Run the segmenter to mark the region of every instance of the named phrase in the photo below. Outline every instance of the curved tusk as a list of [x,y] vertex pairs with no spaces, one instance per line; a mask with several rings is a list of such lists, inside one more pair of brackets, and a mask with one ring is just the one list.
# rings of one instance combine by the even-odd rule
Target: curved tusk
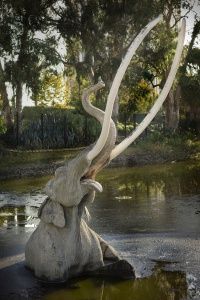
[[126,70],[131,60],[137,49],[151,29],[156,26],[158,22],[162,19],[161,15],[152,21],[144,28],[141,31],[134,40],[130,46],[125,56],[120,65],[116,74],[109,93],[105,112],[104,120],[100,136],[95,145],[90,152],[88,152],[87,156],[88,160],[92,160],[97,156],[104,146],[108,136],[111,118],[114,102],[120,85]]
[[[111,120],[110,127],[108,137],[104,146],[101,151],[95,158],[92,162],[89,169],[85,175],[86,177],[91,178],[95,178],[96,174],[107,164],[112,150],[113,150],[115,146],[116,136],[116,129],[115,124],[111,118]],[[101,79],[97,84],[89,88],[84,90],[82,96],[82,103],[83,107],[87,113],[96,119],[101,125],[102,126],[103,124],[105,112],[98,108],[92,105],[90,101],[89,100],[89,96],[92,92],[96,91],[105,86],[105,85]]]
[[104,82],[101,79],[98,83],[93,86],[89,88],[84,90],[82,96],[82,105],[85,111],[89,114],[97,119],[101,124],[102,126],[104,117],[104,112],[96,107],[93,106],[88,100],[90,94],[94,92],[96,92],[105,86]]
[[113,149],[111,153],[110,160],[114,159],[117,156],[127,148],[145,129],[150,123],[156,115],[160,109],[168,94],[171,88],[178,69],[184,44],[185,35],[186,27],[186,23],[185,19],[183,19],[181,28],[179,32],[178,38],[178,42],[176,50],[176,53],[173,61],[172,66],[165,84],[157,100],[156,101],[148,114],[133,132],[130,136],[125,139]]

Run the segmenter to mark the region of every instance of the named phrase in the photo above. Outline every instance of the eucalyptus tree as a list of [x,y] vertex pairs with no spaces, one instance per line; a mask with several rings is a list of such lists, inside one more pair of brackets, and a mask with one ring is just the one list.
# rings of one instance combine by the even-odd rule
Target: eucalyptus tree
[[[63,0],[63,4],[56,11],[60,18],[58,24],[58,28],[65,40],[67,46],[68,52],[67,56],[66,69],[75,68],[78,82],[81,84],[81,78],[86,77],[93,83],[101,76],[105,83],[108,91],[111,84],[118,65],[125,53],[132,39],[146,22],[160,12],[161,8],[157,1],[120,1],[110,1],[100,0],[94,1],[90,0],[84,1],[75,1]],[[114,109],[114,119],[116,119],[118,112],[118,98],[117,96]]]
[[[159,25],[153,33],[152,31],[149,41],[147,39],[138,59],[145,70],[144,74],[144,78],[151,83],[152,87],[157,87],[162,88],[164,82],[168,74],[174,51],[175,39],[177,28],[177,23],[182,16],[180,9],[184,9],[184,15],[187,16],[189,12],[193,11],[197,19],[197,14],[194,10],[194,4],[189,1],[180,1],[173,0],[165,2],[164,23]],[[180,83],[181,79],[186,71],[188,63],[188,58],[194,43],[198,29],[198,20],[196,25],[194,27],[195,36],[193,33],[188,49],[185,48],[185,57],[182,58],[182,66],[180,66],[178,75],[166,99],[164,107],[165,115],[165,128],[172,132],[176,131],[179,124],[181,99],[183,95]],[[157,79],[155,84],[155,78]]]
[[39,80],[39,82],[37,82],[37,88],[32,95],[32,98],[35,102],[35,106],[44,106],[61,107],[65,107],[69,106],[70,102],[70,96],[71,92],[70,83],[68,79],[61,73],[53,72],[48,71],[50,70],[46,70],[41,73]]
[[53,22],[49,20],[52,13],[51,10],[52,5],[58,1],[53,0],[0,0],[0,58],[0,93],[3,100],[3,112],[6,118],[7,125],[10,126],[12,123],[11,109],[8,97],[8,84],[13,93],[13,99],[14,115],[17,115],[19,120],[21,115],[23,91],[25,87],[31,89],[37,89],[37,83],[41,70],[59,62],[57,53],[54,49],[56,48],[57,40],[56,35],[49,33],[54,27]]
[[[95,82],[100,75],[105,82],[108,91],[110,86],[118,65],[130,43],[132,37],[136,35],[142,26],[150,19],[158,13],[162,13],[164,17],[164,21],[165,25],[161,25],[157,30],[157,48],[158,52],[155,56],[160,56],[159,61],[155,64],[158,70],[160,67],[159,62],[165,57],[166,66],[162,66],[159,72],[153,72],[164,81],[166,77],[170,64],[170,59],[174,50],[174,37],[176,33],[173,34],[171,27],[175,27],[171,21],[173,17],[175,25],[181,18],[181,9],[184,8],[186,15],[192,8],[191,1],[187,0],[149,1],[121,1],[123,0],[111,1],[100,0],[94,1],[90,0],[82,1],[77,1],[63,0],[61,5],[57,7],[56,12],[59,15],[58,28],[65,40],[68,51],[66,65],[66,70],[70,70],[71,68],[75,68],[79,85],[81,85],[81,79],[87,77],[91,82]],[[173,94],[171,90],[165,105],[168,119],[173,110],[174,104],[170,99]],[[133,80],[127,80],[126,85],[132,95],[132,84],[135,80],[131,73],[137,75],[134,68],[129,73]],[[113,120],[117,120],[119,100],[117,96],[113,112]],[[142,79],[146,80],[145,76],[138,74]],[[150,42],[153,48],[154,43]],[[152,67],[150,72],[145,73],[152,73]],[[144,48],[146,53],[148,49]],[[128,88],[127,82],[130,83]],[[143,57],[139,58],[143,61]],[[126,79],[129,77],[127,73]],[[161,31],[165,28],[164,32]]]
[[190,43],[187,50],[186,55],[183,66],[180,70],[180,85],[182,93],[182,97],[184,101],[184,106],[183,110],[187,115],[187,116],[197,130],[199,133],[200,125],[200,48],[195,45],[195,41],[200,34],[200,20],[196,19],[194,26]]

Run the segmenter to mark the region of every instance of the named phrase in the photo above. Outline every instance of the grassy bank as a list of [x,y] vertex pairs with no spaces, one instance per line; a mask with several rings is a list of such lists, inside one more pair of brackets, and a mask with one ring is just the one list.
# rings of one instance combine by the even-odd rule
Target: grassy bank
[[160,135],[158,136],[151,136],[148,138],[139,141],[134,145],[130,147],[125,151],[124,155],[130,158],[130,162],[141,165],[156,164],[170,162],[175,162],[187,160],[200,160],[200,141],[197,137],[188,135],[181,136],[179,135],[164,136]]

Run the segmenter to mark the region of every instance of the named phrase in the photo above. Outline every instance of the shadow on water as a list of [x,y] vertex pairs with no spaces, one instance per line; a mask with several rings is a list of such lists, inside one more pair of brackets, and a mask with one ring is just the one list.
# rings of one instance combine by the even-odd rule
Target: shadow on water
[[[95,202],[89,208],[92,217],[91,226],[99,233],[111,240],[115,238],[114,245],[123,253],[129,253],[137,259],[139,257],[144,265],[144,259],[152,260],[165,253],[170,257],[173,248],[176,247],[176,259],[180,259],[179,251],[184,250],[183,260],[192,256],[187,249],[193,245],[187,237],[195,236],[192,242],[197,248],[200,231],[200,165],[188,163],[169,164],[170,165],[135,168],[111,168],[101,172],[97,179],[102,185],[104,189],[103,194],[97,194]],[[121,281],[114,281],[99,279],[89,279],[85,278],[72,281],[68,285],[57,288],[43,287],[31,278],[29,288],[25,283],[28,275],[23,275],[24,285],[21,289],[32,299],[40,299],[40,295],[46,300],[56,299],[85,300],[126,300],[187,300],[187,287],[186,272],[170,272],[159,263],[155,263],[155,267],[151,276],[135,280]],[[0,181],[0,257],[6,260],[2,269],[0,259],[0,271],[1,285],[0,300],[3,292],[3,282],[13,282],[13,286],[19,284],[21,275],[16,264],[9,265],[9,258],[24,252],[24,246],[28,238],[38,223],[37,212],[39,207],[46,197],[41,190],[50,177],[41,177],[16,180]],[[173,244],[170,239],[172,235],[176,243],[173,233],[179,234],[179,244]],[[160,241],[166,232],[170,236],[161,242],[167,247],[162,250],[160,246]],[[19,296],[21,292],[17,289],[17,297],[9,299],[28,299]],[[151,248],[156,246],[155,256]],[[185,241],[189,241],[184,251]],[[158,239],[156,241],[156,234],[160,234]],[[151,255],[146,259],[143,255]],[[18,275],[19,280],[15,282],[15,279]],[[157,249],[160,251],[158,255]]]
[[[30,271],[25,268],[23,263],[17,263],[0,271],[0,299],[21,299],[19,300],[30,299],[57,300],[108,300],[162,300],[187,300],[187,286],[186,277],[183,272],[170,272],[164,271],[157,265],[152,275],[147,278],[132,280],[125,280],[123,281],[98,278],[83,278],[72,280],[65,284],[59,285],[49,285],[36,280]],[[5,282],[5,278],[8,278],[7,282]]]
[[67,299],[86,300],[84,299],[93,300],[120,300],[124,299],[129,300],[175,300],[183,300],[187,298],[187,286],[186,281],[185,274],[180,272],[167,272],[163,271],[158,268],[154,272],[152,276],[148,278],[124,281],[110,281],[99,279],[84,279],[76,283],[67,289],[65,288],[54,291],[45,295],[43,299],[46,300],[55,300],[57,299],[62,300]]

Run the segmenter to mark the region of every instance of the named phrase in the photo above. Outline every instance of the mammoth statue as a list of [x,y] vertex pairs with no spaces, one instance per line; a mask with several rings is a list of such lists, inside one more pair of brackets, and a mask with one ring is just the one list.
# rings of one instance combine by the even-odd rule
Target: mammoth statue
[[[144,119],[133,132],[127,138],[117,145],[115,145],[116,139],[116,130],[115,125],[111,118],[113,106],[121,81],[134,53],[150,30],[161,20],[161,15],[148,24],[137,36],[130,46],[117,72],[109,93],[105,112],[95,107],[90,103],[89,98],[90,94],[103,87],[104,83],[100,81],[95,85],[83,91],[82,104],[87,113],[88,113],[99,121],[102,127],[101,133],[96,143],[88,147],[71,160],[61,167],[56,170],[55,175],[47,184],[45,190],[48,197],[41,206],[39,210],[40,223],[29,239],[26,246],[25,253],[26,265],[34,272],[37,277],[50,281],[65,281],[69,278],[86,273],[104,274],[108,270],[110,265],[113,265],[114,270],[118,268],[125,271],[124,277],[134,277],[134,272],[133,267],[119,257],[118,253],[104,240],[88,226],[87,221],[83,217],[86,213],[88,203],[94,202],[95,192],[102,192],[102,187],[100,183],[95,180],[96,174],[123,151],[140,135],[153,119],[161,107],[170,90],[176,74],[179,65],[184,42],[185,30],[185,20],[183,20],[179,31],[177,47],[173,63],[166,82],[156,101],[150,111]],[[108,265],[104,262],[107,260],[113,260],[112,264]]]

